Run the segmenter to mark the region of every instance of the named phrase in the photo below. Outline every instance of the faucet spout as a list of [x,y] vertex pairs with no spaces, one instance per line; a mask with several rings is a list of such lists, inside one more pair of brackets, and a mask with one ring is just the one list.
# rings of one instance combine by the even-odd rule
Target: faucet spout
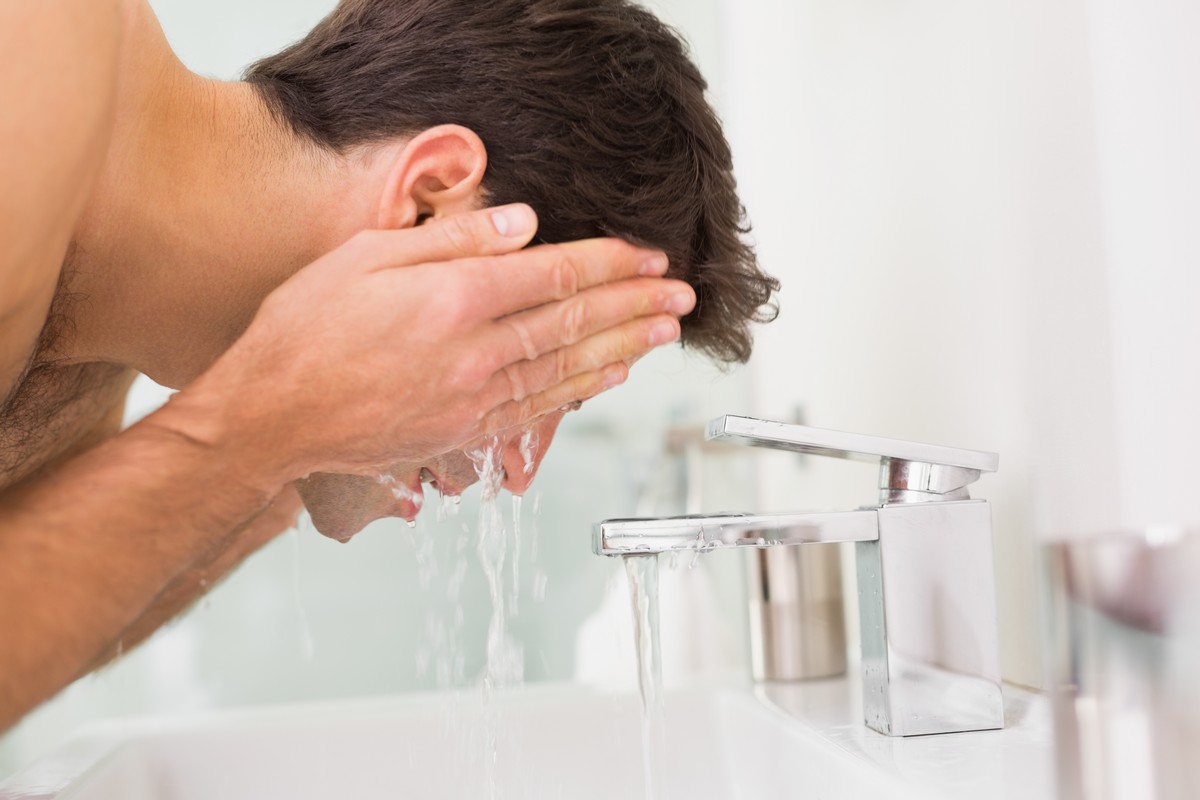
[[861,510],[823,513],[748,514],[728,513],[645,519],[615,519],[602,522],[594,526],[593,549],[597,554],[610,556],[639,555],[684,551],[708,551],[722,547],[760,547],[807,544],[875,541],[880,536],[876,509]]
[[[971,500],[969,487],[998,464],[997,454],[783,424],[745,417],[725,416],[709,423],[707,438],[837,458],[880,462],[880,499],[878,507],[829,513],[754,514],[719,513],[672,518],[607,520],[594,527],[593,550],[600,555],[626,556],[735,547],[768,549],[752,562],[800,562],[796,559],[768,558],[781,555],[774,548],[792,545],[855,542],[864,714],[866,725],[886,735],[905,736],[1003,728],[1004,718],[995,596],[990,507],[986,500]],[[765,589],[771,593],[772,614],[803,616],[806,593],[790,590],[807,578],[782,568]],[[779,624],[770,631],[790,632],[794,628]]]

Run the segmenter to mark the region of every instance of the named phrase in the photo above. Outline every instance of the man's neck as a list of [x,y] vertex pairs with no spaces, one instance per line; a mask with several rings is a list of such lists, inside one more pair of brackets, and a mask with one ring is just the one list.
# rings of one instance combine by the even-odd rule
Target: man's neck
[[306,145],[274,119],[250,85],[205,80],[189,72],[173,55],[152,13],[144,7],[123,68],[114,131],[105,166],[77,228],[66,288],[85,302],[74,303],[73,335],[63,355],[71,361],[110,361],[131,366],[170,386],[182,386],[208,367],[247,327],[263,297],[297,270],[371,222],[368,197],[349,162]]

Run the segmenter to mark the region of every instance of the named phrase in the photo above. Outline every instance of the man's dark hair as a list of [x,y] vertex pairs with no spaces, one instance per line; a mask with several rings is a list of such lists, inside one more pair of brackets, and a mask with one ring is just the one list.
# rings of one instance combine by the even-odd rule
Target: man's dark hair
[[688,281],[697,292],[697,308],[683,320],[683,342],[724,362],[747,361],[751,351],[750,321],[770,321],[776,312],[769,304],[779,282],[758,268],[736,189],[730,150],[718,119],[705,99],[706,84],[677,34],[644,9],[624,0],[345,0],[301,41],[249,68],[245,78],[291,129],[326,149],[343,154],[352,147],[416,134],[438,124],[455,123],[473,130],[485,143],[490,161],[483,182],[489,204],[528,202],[540,216],[539,240],[555,242],[610,235],[664,250],[672,261],[670,275]]

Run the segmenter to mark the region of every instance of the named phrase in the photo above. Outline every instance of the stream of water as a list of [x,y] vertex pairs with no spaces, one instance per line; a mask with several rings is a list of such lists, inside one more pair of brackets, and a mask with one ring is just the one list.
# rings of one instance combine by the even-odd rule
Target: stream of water
[[657,555],[638,555],[624,557],[631,595],[638,668],[639,687],[642,704],[642,736],[644,796],[647,800],[669,800],[663,780],[666,738],[665,711],[662,683],[661,651],[659,633],[659,594],[658,587],[659,559]]

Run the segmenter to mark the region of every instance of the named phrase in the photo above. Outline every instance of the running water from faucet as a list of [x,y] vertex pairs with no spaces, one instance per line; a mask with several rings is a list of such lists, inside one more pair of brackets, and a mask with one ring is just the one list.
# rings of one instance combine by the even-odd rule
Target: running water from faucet
[[645,800],[668,800],[666,792],[662,785],[662,776],[665,763],[665,711],[662,687],[662,674],[659,626],[659,591],[658,586],[659,560],[657,555],[631,555],[623,558],[630,586],[638,667],[639,688],[643,707],[642,733],[643,767]]

